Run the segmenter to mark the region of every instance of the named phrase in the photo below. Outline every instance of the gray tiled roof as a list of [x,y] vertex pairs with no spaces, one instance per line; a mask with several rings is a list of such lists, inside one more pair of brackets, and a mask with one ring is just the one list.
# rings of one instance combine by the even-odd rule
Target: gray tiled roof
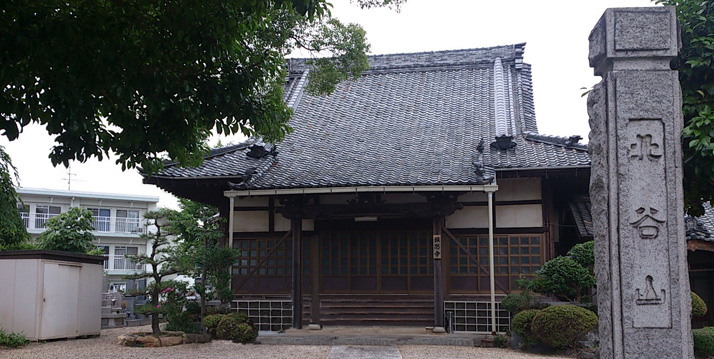
[[[291,59],[289,65],[290,74],[286,86],[286,100],[295,110],[290,124],[294,130],[277,148],[278,155],[256,159],[245,156],[252,142],[214,153],[199,168],[183,169],[170,164],[157,176],[164,177],[240,177],[249,170],[253,177],[244,185],[255,189],[390,185],[477,184],[483,182],[476,172],[476,162],[485,165],[487,174],[502,169],[590,166],[586,146],[568,146],[564,144],[567,139],[538,135],[533,106],[530,66],[522,62],[523,44],[478,49],[371,56],[371,67],[359,80],[342,82],[330,96],[311,96],[303,91],[307,67],[302,59]],[[513,136],[516,147],[505,151],[494,149],[489,146],[496,136],[495,101],[501,100],[501,128],[507,128],[507,134]],[[500,58],[502,78],[494,78],[496,58]],[[482,139],[486,144],[482,157],[477,148]]]
[[[703,203],[705,214],[699,217],[694,217],[687,215],[685,217],[686,240],[697,240],[714,241],[714,210],[709,203]],[[568,203],[569,207],[578,231],[581,237],[593,237],[593,229],[591,207],[591,203],[589,197],[572,198]]]
[[593,228],[591,208],[591,203],[589,197],[572,198],[568,203],[577,229],[581,237],[589,238],[593,238]]

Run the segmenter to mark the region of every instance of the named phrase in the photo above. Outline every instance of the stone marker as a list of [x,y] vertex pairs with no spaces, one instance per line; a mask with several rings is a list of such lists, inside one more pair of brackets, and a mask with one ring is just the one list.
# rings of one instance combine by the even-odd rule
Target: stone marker
[[677,56],[679,46],[678,27],[674,7],[607,9],[591,33],[589,60],[597,75],[604,79],[589,93],[588,104],[591,130],[589,146],[592,160],[590,195],[592,202],[599,315],[600,355],[601,359],[620,358],[693,358],[690,321],[690,298],[683,221],[683,199],[681,159],[682,101],[677,72],[670,69],[670,60]]

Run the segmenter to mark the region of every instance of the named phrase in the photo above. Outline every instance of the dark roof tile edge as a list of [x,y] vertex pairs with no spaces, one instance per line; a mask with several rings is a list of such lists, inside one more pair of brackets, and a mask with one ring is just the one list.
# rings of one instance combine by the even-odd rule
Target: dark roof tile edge
[[587,152],[588,148],[587,144],[568,144],[569,137],[550,135],[541,134],[532,132],[524,132],[524,138],[529,141],[544,143],[561,147],[583,151]]

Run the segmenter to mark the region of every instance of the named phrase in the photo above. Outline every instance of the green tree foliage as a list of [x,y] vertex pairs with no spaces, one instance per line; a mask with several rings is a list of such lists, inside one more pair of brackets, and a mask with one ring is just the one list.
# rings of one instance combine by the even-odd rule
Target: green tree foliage
[[572,258],[568,256],[560,256],[545,263],[541,269],[536,272],[536,277],[529,283],[529,288],[535,292],[543,294],[554,295],[560,299],[572,302],[581,302],[587,294],[590,288],[594,287],[596,283],[595,277],[591,271],[581,265]]
[[546,303],[540,302],[533,293],[533,292],[526,288],[519,293],[512,293],[507,295],[501,302],[501,308],[507,311],[513,315],[515,315],[523,311],[533,309],[542,309],[550,306]]
[[685,203],[688,213],[699,216],[703,214],[702,201],[714,201],[714,110],[714,30],[714,2],[707,0],[655,0],[655,3],[677,7],[677,15],[681,28],[682,47],[678,57],[673,64],[679,75],[683,98],[683,111],[685,123],[683,132],[684,178]]
[[80,208],[70,208],[68,211],[48,220],[45,231],[41,233],[38,239],[39,249],[56,250],[81,253],[85,253],[92,252],[96,249],[92,243],[96,237],[90,232],[94,230],[93,225],[94,218],[92,212],[86,209]]
[[587,242],[581,243],[574,246],[568,251],[567,256],[571,257],[573,260],[582,266],[592,271],[594,266],[595,261],[594,256],[594,241],[589,241]]
[[5,152],[4,148],[0,145],[0,250],[16,249],[29,238],[27,231],[19,212],[18,207],[19,199],[17,195],[13,181],[13,177],[19,182],[16,168],[12,164],[10,156]]
[[177,250],[179,246],[174,246],[170,238],[173,234],[168,228],[168,218],[174,215],[174,211],[165,208],[145,213],[144,217],[147,221],[147,226],[155,226],[155,233],[142,234],[141,238],[150,243],[150,252],[127,257],[143,268],[150,267],[150,271],[142,271],[125,277],[129,279],[152,279],[149,285],[140,292],[132,292],[132,294],[148,295],[150,299],[148,303],[137,308],[138,312],[150,316],[153,335],[160,335],[159,320],[160,315],[175,315],[182,310],[183,306],[176,305],[177,300],[171,300],[171,295],[180,296],[181,283],[163,280],[165,277],[186,271],[184,264],[188,261],[184,258],[189,254]]
[[230,287],[231,278],[230,267],[241,252],[223,245],[219,242],[224,236],[221,226],[224,221],[220,216],[217,208],[185,199],[179,199],[180,211],[174,212],[171,218],[171,231],[177,235],[180,240],[179,251],[191,254],[183,257],[187,260],[185,264],[188,276],[205,278],[202,282],[198,282],[193,286],[201,300],[201,318],[206,314],[206,300],[219,299],[225,306],[232,299],[233,293]]
[[[223,134],[259,135],[269,142],[280,141],[290,130],[288,122],[292,112],[282,100],[285,75],[285,56],[298,47],[319,55],[331,56],[331,60],[320,58],[313,60],[315,68],[310,74],[311,93],[326,93],[333,89],[336,82],[359,76],[367,67],[365,52],[369,49],[362,29],[357,25],[345,25],[330,17],[330,4],[325,0],[208,0],[204,1],[170,0],[91,1],[6,0],[0,6],[0,128],[10,140],[16,139],[24,126],[34,122],[44,125],[57,144],[50,152],[51,163],[68,165],[70,160],[84,161],[91,157],[103,158],[113,152],[124,169],[139,165],[149,172],[161,168],[163,154],[184,165],[197,165],[207,150],[206,139],[213,130]],[[361,7],[385,6],[398,8],[405,0],[354,0]]]

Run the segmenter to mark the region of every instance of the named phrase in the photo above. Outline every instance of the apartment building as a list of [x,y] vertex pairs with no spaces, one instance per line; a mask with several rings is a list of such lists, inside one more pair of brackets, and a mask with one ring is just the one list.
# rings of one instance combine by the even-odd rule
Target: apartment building
[[147,249],[147,241],[140,236],[148,230],[144,218],[145,212],[157,209],[158,197],[103,193],[99,193],[32,188],[19,188],[17,192],[22,202],[18,204],[24,223],[33,240],[37,238],[44,230],[48,220],[74,207],[86,208],[94,214],[94,234],[96,238],[95,244],[105,252],[107,259],[104,264],[106,291],[127,291],[127,281],[122,277],[142,269],[126,256],[145,253]]

